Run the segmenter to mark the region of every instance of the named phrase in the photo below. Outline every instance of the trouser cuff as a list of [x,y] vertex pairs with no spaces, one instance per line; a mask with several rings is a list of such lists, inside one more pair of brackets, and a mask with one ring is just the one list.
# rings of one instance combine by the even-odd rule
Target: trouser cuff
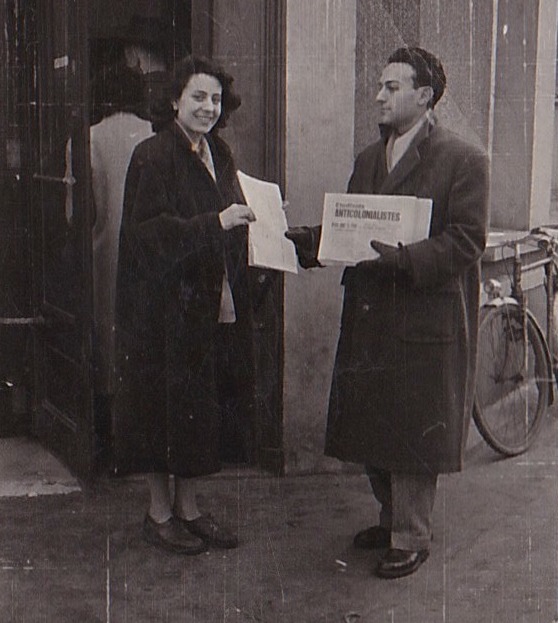
[[414,535],[391,532],[391,548],[413,551],[426,550],[430,550],[431,540],[431,535]]

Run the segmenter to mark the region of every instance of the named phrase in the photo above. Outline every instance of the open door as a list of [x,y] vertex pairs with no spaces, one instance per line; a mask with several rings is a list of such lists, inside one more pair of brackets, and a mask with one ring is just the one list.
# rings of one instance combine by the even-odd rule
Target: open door
[[94,468],[95,441],[92,411],[91,340],[92,281],[91,276],[91,221],[89,160],[88,85],[87,2],[71,0],[35,0],[24,3],[23,24],[27,46],[28,90],[25,105],[25,125],[28,133],[22,142],[26,146],[24,179],[32,211],[33,263],[33,285],[36,317],[43,319],[43,324],[36,329],[34,344],[35,385],[33,431],[46,447],[60,457],[75,474],[83,478],[90,477]]

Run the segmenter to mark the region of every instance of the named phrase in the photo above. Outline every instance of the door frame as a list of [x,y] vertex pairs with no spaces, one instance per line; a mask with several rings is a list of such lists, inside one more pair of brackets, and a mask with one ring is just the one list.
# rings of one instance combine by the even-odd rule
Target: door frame
[[[265,112],[265,126],[263,130],[264,152],[264,176],[266,180],[277,183],[284,194],[286,173],[286,44],[287,0],[274,0],[264,3],[262,21],[262,51],[264,55],[263,83],[263,104]],[[275,385],[270,392],[269,386],[263,389],[265,404],[259,405],[267,417],[260,417],[255,425],[259,430],[255,431],[258,448],[255,463],[262,469],[278,475],[285,473],[285,455],[283,443],[283,390],[284,356],[284,275],[273,271],[263,271],[258,278],[266,292],[267,303],[262,306],[264,315],[262,324],[268,326],[257,336],[263,343],[263,350],[271,349],[274,354],[272,371],[268,360],[265,371],[276,379]],[[214,51],[214,24],[216,19],[223,19],[215,13],[224,4],[219,0],[192,0],[192,53],[212,58]],[[270,310],[275,314],[275,318],[269,319]]]
[[[266,125],[264,131],[265,152],[264,161],[265,180],[277,183],[285,197],[286,164],[286,0],[275,0],[265,3],[265,42],[264,101]],[[260,467],[274,474],[283,475],[285,471],[285,460],[283,414],[284,350],[284,273],[276,273],[270,287],[270,291],[278,321],[271,337],[276,355],[275,375],[276,383],[271,407],[273,415],[271,425],[260,431]]]
[[[31,228],[33,267],[31,274],[34,317],[43,320],[42,326],[34,327],[32,431],[45,446],[62,460],[75,475],[84,480],[89,480],[96,472],[91,358],[92,348],[92,303],[91,236],[87,235],[92,226],[92,206],[90,192],[89,141],[89,83],[87,2],[74,2],[66,0],[68,9],[74,12],[71,26],[78,43],[68,51],[76,55],[57,57],[48,34],[54,27],[55,7],[36,0],[27,6],[24,33],[27,43],[25,104],[24,108],[23,159],[22,174],[31,211]],[[80,207],[75,212],[81,260],[79,302],[74,315],[48,302],[44,296],[43,276],[44,270],[42,234],[42,209],[37,209],[41,204],[41,185],[50,182],[38,179],[42,173],[38,131],[45,83],[51,70],[47,63],[53,63],[54,68],[68,67],[74,81],[74,98],[69,104],[74,122],[72,126],[72,155],[75,183],[72,187],[73,204]],[[65,326],[74,331],[73,335],[79,342],[77,346],[76,376],[79,386],[75,419],[69,417],[48,399],[46,381],[46,354],[48,335]],[[62,181],[50,181],[55,185]]]

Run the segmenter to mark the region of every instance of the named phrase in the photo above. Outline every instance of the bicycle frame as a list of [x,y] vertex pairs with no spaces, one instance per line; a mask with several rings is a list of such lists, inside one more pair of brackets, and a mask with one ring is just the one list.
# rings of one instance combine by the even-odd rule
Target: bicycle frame
[[[546,235],[538,240],[538,246],[545,252],[546,257],[524,265],[521,255],[521,244],[533,236],[508,243],[513,249],[513,266],[511,278],[511,291],[509,296],[502,296],[502,286],[496,279],[491,279],[485,286],[485,290],[489,296],[486,306],[498,307],[508,303],[519,307],[522,318],[528,316],[542,339],[549,369],[553,371],[554,379],[558,384],[558,361],[554,313],[556,278],[557,280],[556,258],[556,249],[557,243],[554,237]],[[543,267],[545,274],[544,282],[546,305],[546,335],[537,319],[527,307],[525,293],[523,289],[523,275]],[[549,405],[554,402],[554,382],[550,386]],[[523,330],[526,331],[526,322],[522,322]]]
[[[554,384],[558,379],[558,342],[554,335],[555,323],[554,312],[555,290],[558,286],[557,268],[558,228],[547,225],[554,231],[534,230],[526,237],[507,242],[501,246],[513,249],[511,270],[508,274],[512,292],[504,297],[502,284],[493,278],[485,283],[485,290],[489,296],[488,302],[482,307],[479,319],[479,340],[477,380],[473,417],[480,434],[492,449],[507,457],[516,456],[526,451],[540,432],[546,416],[548,406],[554,402]],[[546,335],[528,306],[528,297],[523,287],[523,274],[544,268],[543,288],[546,300]],[[534,262],[522,255],[522,245],[535,244],[544,255],[541,260],[540,252]],[[504,265],[509,269],[509,261]]]

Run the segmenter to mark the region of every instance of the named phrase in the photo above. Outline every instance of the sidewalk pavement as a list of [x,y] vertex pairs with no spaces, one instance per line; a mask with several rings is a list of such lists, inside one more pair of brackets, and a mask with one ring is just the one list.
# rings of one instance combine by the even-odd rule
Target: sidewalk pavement
[[352,548],[352,534],[375,521],[378,512],[365,476],[352,473],[277,478],[230,472],[203,481],[201,505],[238,526],[241,542],[239,549],[226,552],[215,550],[197,557],[183,557],[158,551],[141,540],[141,526],[148,498],[141,480],[111,480],[99,482],[95,489],[53,496],[0,498],[0,621],[4,623],[296,623],[550,623],[558,619],[558,419],[551,413],[538,443],[524,456],[501,461],[472,430],[465,472],[441,477],[435,510],[434,539],[430,558],[414,575],[397,580],[381,580],[372,574],[378,555]]

